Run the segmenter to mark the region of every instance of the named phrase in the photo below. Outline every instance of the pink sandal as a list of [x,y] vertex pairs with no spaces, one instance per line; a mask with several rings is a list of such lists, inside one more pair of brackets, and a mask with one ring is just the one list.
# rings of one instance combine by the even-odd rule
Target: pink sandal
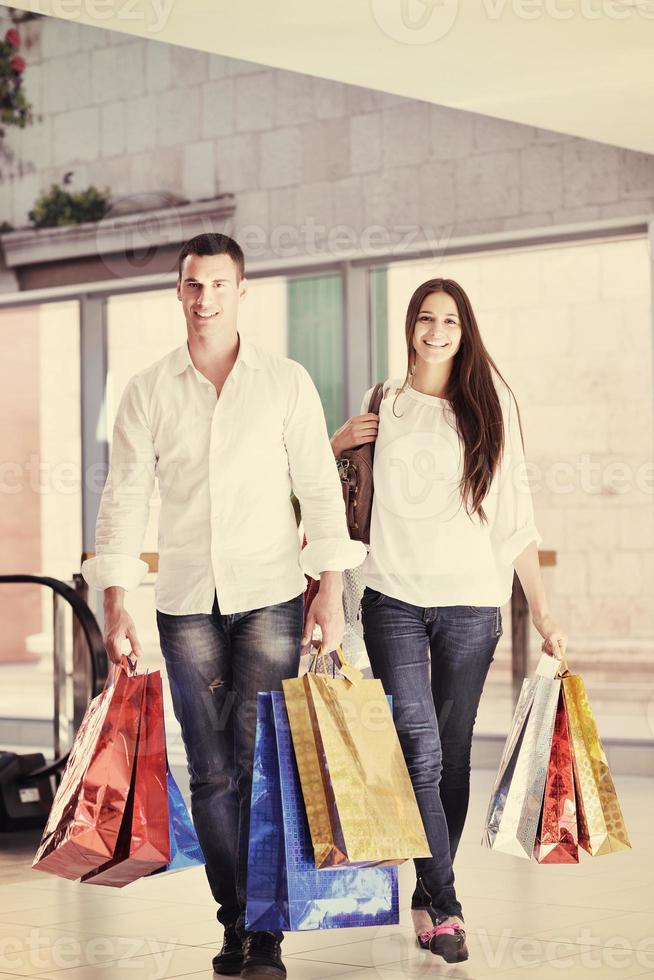
[[468,959],[465,930],[457,923],[436,923],[429,931],[418,934],[417,939],[418,945],[423,949],[429,949],[433,954],[442,956],[447,963],[461,962]]

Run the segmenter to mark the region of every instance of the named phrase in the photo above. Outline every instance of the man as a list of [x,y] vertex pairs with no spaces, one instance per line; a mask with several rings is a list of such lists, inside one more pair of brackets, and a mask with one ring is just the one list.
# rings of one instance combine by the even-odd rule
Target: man
[[[88,584],[104,591],[105,644],[114,663],[128,646],[137,657],[141,651],[134,624],[124,605],[125,592],[139,584],[148,569],[139,556],[156,474],[160,487],[159,570],[156,593],[158,627],[176,716],[181,725],[189,769],[193,819],[206,862],[206,872],[224,930],[223,948],[213,959],[215,972],[269,980],[287,976],[280,955],[281,933],[244,932],[250,798],[257,692],[280,689],[283,678],[297,675],[302,645],[309,646],[314,623],[320,625],[326,649],[338,647],[343,635],[342,570],[362,563],[366,549],[348,537],[341,493],[318,394],[304,368],[289,359],[258,350],[237,333],[237,314],[247,291],[242,250],[235,241],[221,234],[204,234],[190,240],[180,252],[177,291],[186,322],[188,342],[130,380],[116,416],[111,465],[97,520],[95,557],[82,566]],[[321,581],[302,636],[304,572]],[[290,491],[299,498],[308,545],[301,553]]]

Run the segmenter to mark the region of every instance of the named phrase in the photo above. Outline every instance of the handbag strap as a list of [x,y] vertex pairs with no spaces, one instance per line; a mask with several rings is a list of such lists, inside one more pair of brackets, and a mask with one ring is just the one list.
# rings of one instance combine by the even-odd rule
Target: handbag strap
[[383,383],[377,383],[371,393],[368,408],[368,412],[371,413],[378,414],[383,397]]
[[[368,412],[379,415],[382,399],[383,401],[383,383],[377,383],[372,391],[368,407]],[[371,462],[374,458],[376,440],[370,444],[371,458]]]

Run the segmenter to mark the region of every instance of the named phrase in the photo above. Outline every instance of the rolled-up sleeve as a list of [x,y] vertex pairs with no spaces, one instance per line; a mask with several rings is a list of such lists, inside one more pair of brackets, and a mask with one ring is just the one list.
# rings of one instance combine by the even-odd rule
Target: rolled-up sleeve
[[492,531],[493,544],[499,563],[503,565],[511,565],[521,552],[534,540],[538,546],[542,540],[534,521],[533,505],[515,400],[508,391],[504,411],[505,437],[504,453],[496,479],[498,496],[496,516]]
[[156,458],[152,433],[148,418],[145,395],[137,378],[132,380],[125,390],[119,406],[113,432],[113,443],[109,473],[102,495],[96,526],[96,556],[85,561],[82,566],[82,574],[90,587],[100,590],[115,586],[128,590],[137,587],[148,572],[148,564],[139,558],[149,515],[149,507],[154,487]]
[[351,540],[348,533],[343,498],[336,466],[327,433],[324,414],[318,393],[309,375],[302,366],[295,364],[287,395],[287,408],[284,426],[284,438],[293,490],[300,503],[307,545],[302,551],[300,561],[304,573],[318,580],[322,571],[340,571],[358,566],[366,559],[366,549],[362,543]]

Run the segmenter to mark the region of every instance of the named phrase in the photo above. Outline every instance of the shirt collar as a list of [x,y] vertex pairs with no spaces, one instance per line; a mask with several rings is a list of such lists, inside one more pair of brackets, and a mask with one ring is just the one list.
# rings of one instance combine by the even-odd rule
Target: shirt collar
[[[256,369],[260,368],[260,359],[259,354],[255,346],[248,340],[239,334],[239,351],[234,366],[235,369],[241,361],[251,368]],[[194,367],[193,363],[191,359],[187,343],[172,351],[170,364],[172,376],[177,376],[183,373],[189,366]]]

